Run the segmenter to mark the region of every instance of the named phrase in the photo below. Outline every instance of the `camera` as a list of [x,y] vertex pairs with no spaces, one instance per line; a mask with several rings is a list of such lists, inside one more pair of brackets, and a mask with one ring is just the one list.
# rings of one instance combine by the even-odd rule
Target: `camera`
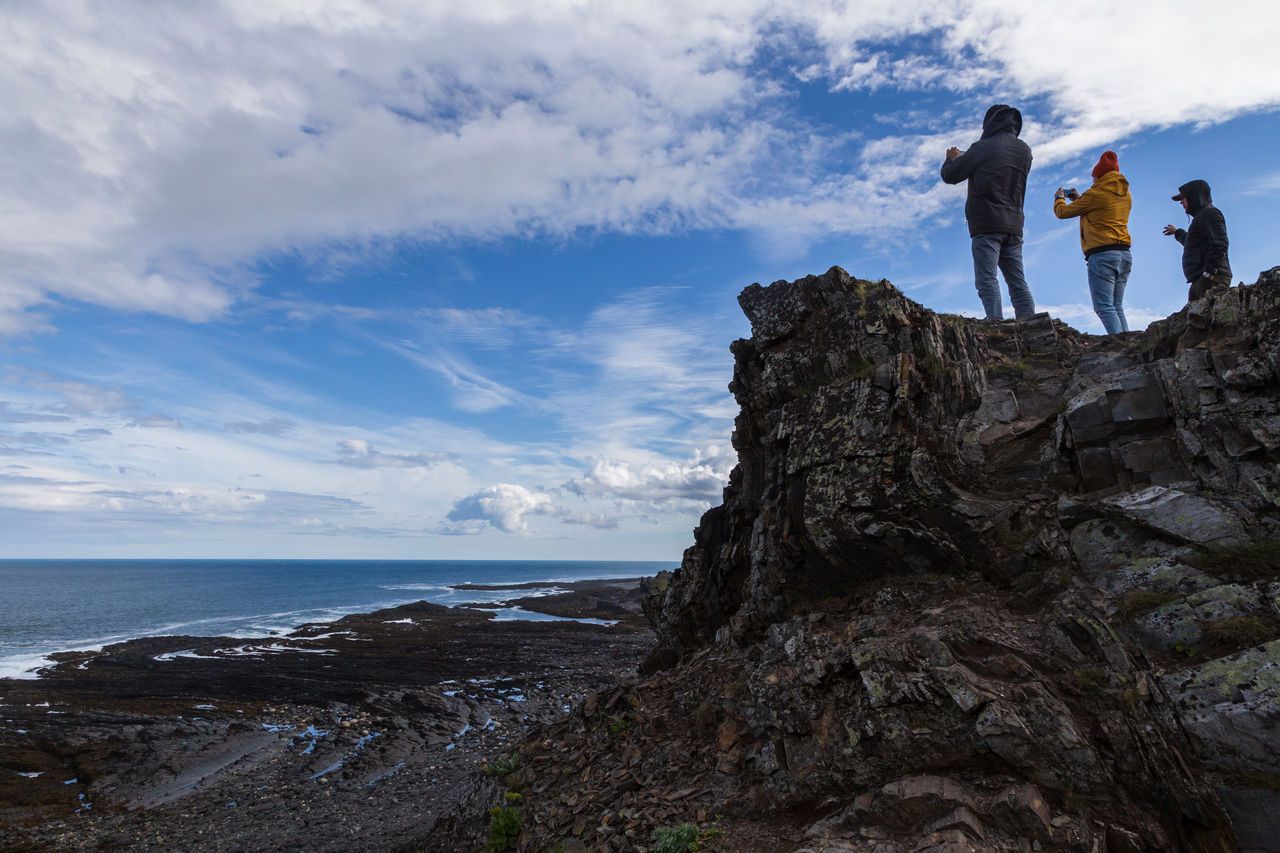
[[1079,196],[1079,192],[1074,188],[1065,188],[1063,191],[1065,196],[1073,200]]

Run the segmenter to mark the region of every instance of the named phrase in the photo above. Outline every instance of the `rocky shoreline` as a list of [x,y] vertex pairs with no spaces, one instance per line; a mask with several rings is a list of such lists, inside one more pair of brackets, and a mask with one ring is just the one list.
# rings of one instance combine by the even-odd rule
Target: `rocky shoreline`
[[[643,582],[632,579],[560,583],[563,594],[531,597],[519,594],[531,585],[509,586],[514,598],[496,605],[451,608],[421,602],[302,627],[284,637],[250,640],[221,637],[151,637],[108,646],[100,651],[62,653],[38,681],[0,680],[0,850],[189,849],[429,849],[433,825],[486,784],[485,764],[506,754],[532,726],[560,718],[595,690],[627,676],[652,647],[652,635],[639,609]],[[506,606],[560,618],[543,621],[494,618]]]

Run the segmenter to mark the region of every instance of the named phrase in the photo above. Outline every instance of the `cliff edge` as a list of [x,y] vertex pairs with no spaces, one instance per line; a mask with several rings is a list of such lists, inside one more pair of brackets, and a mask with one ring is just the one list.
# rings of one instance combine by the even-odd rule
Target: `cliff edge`
[[1199,851],[1276,849],[1280,835],[1280,317],[1280,266],[1249,286],[1220,290],[1142,332],[1113,337],[1086,336],[1050,318],[991,323],[930,312],[884,281],[862,281],[835,267],[822,276],[747,288],[740,297],[753,337],[733,343],[738,463],[721,505],[706,512],[669,587],[646,604],[659,638],[638,680],[599,695],[528,742],[506,785],[523,792],[527,819],[521,849],[646,849],[653,828],[686,821],[721,827],[720,850],[978,850]]

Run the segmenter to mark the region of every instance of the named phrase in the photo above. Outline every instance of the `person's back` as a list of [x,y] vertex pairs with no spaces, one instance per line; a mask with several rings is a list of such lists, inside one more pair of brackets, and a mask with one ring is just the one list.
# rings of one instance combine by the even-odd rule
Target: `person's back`
[[1022,117],[1017,109],[997,104],[989,110],[984,120],[982,138],[976,142],[960,157],[944,162],[941,175],[944,182],[954,185],[968,179],[968,194],[965,211],[971,236],[986,234],[1006,234],[1022,236],[1024,223],[1023,209],[1027,179],[1033,159],[1030,147],[1018,137],[1022,126]]
[[1027,178],[1032,162],[1031,148],[1018,138],[1022,125],[1021,113],[1011,106],[1000,104],[990,107],[984,117],[982,138],[962,153],[955,147],[948,149],[941,171],[942,180],[949,185],[969,181],[965,212],[972,244],[976,286],[988,320],[1003,319],[1002,301],[996,274],[997,267],[1004,274],[1017,319],[1026,319],[1035,314],[1034,300],[1023,273],[1021,252],[1024,221],[1023,207]]

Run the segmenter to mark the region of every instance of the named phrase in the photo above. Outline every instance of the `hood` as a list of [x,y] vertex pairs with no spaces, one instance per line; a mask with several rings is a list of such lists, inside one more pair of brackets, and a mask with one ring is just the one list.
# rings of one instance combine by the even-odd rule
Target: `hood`
[[1111,193],[1122,196],[1129,192],[1129,183],[1123,174],[1117,171],[1111,171],[1105,173],[1093,183],[1092,188],[1099,191]]
[[1185,195],[1188,201],[1187,212],[1193,215],[1212,203],[1210,187],[1207,182],[1200,180],[1192,180],[1178,187],[1178,196],[1174,196],[1174,200]]
[[1020,111],[1008,105],[998,104],[990,107],[984,117],[982,138],[986,138],[1002,132],[1012,132],[1015,136],[1019,136],[1022,126],[1022,117]]

